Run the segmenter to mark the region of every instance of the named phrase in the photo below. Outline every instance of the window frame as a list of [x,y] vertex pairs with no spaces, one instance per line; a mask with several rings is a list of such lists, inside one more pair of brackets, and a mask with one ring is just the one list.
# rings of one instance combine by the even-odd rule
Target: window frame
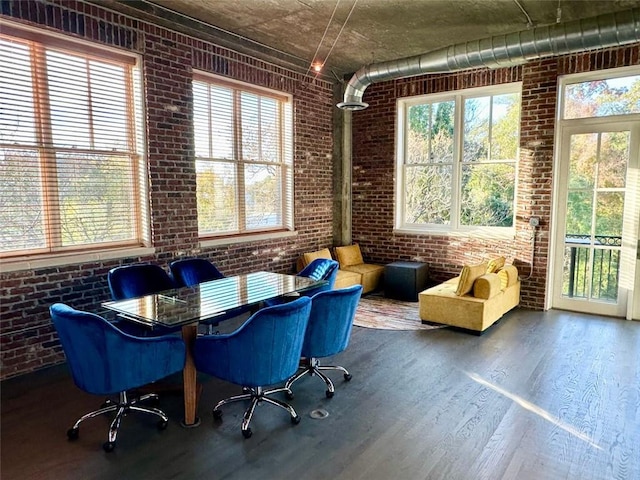
[[[293,210],[294,204],[294,143],[293,96],[290,94],[223,77],[206,72],[193,70],[193,89],[197,82],[209,88],[215,86],[232,90],[233,108],[231,114],[233,129],[231,136],[233,147],[232,158],[198,157],[197,147],[194,151],[194,163],[199,161],[233,165],[235,176],[235,211],[236,229],[217,232],[201,232],[198,225],[198,234],[201,246],[214,246],[295,235]],[[241,153],[242,134],[240,105],[237,100],[245,93],[276,100],[279,109],[277,117],[279,145],[278,161],[258,159],[243,159]],[[281,225],[247,228],[247,209],[245,203],[245,184],[244,169],[246,165],[277,166],[281,170],[279,190],[280,194]],[[212,155],[212,110],[208,109],[209,149]],[[196,119],[194,97],[194,137]]]
[[[520,112],[522,112],[522,82],[511,83],[399,98],[396,102],[396,153],[394,173],[395,180],[394,233],[411,234],[429,234],[466,237],[479,236],[494,238],[514,238],[516,218],[518,181],[520,125],[518,125],[518,147],[514,161],[498,160],[488,160],[482,164],[515,164],[514,176],[515,180],[513,199],[513,225],[508,227],[486,226],[468,226],[460,224],[460,206],[462,194],[462,167],[470,163],[463,161],[464,102],[468,99],[498,96],[515,93],[520,94]],[[411,106],[440,103],[454,100],[454,123],[452,173],[451,187],[453,192],[450,215],[451,220],[449,224],[425,224],[407,223],[406,218],[405,190],[406,178],[406,165],[415,165],[416,163],[407,162],[405,157],[408,151],[408,114]]]
[[[38,28],[1,20],[2,35],[29,46],[30,53],[39,52],[37,56],[31,58],[31,65],[42,60],[48,51],[61,53],[122,67],[126,70],[128,88],[126,101],[129,106],[126,119],[127,141],[130,145],[130,150],[108,150],[97,148],[78,148],[54,144],[51,135],[54,118],[47,112],[50,101],[47,85],[48,80],[44,70],[31,68],[34,76],[39,71],[33,90],[36,108],[35,117],[38,133],[33,144],[15,144],[12,148],[28,151],[38,152],[40,171],[46,172],[45,177],[55,174],[55,156],[59,153],[68,153],[92,155],[123,156],[128,159],[128,170],[133,184],[128,194],[133,199],[131,205],[135,212],[132,217],[134,223],[131,238],[120,241],[111,241],[63,246],[59,235],[61,224],[54,225],[45,220],[45,247],[31,248],[0,252],[0,265],[3,271],[16,271],[30,268],[63,265],[73,263],[120,258],[136,254],[143,255],[152,253],[150,217],[148,197],[147,160],[145,129],[142,63],[139,55],[105,46],[98,46],[89,42],[72,38],[59,34],[46,32]],[[42,207],[46,217],[55,221],[61,217],[56,209],[57,181],[52,184],[43,177],[39,187],[43,200]],[[45,109],[37,106],[45,104]],[[3,144],[8,148],[12,144]]]

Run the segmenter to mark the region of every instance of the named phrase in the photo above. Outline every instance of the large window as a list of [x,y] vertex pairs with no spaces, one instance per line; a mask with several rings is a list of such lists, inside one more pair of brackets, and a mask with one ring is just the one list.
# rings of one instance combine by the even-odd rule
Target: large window
[[520,100],[520,85],[516,84],[498,88],[468,90],[440,95],[431,95],[403,100],[398,103],[398,123],[396,229],[413,231],[445,231],[468,230],[488,227],[495,230],[513,227],[516,171],[519,139]]
[[144,190],[144,177],[141,173],[141,143],[138,94],[140,90],[135,58],[74,43],[26,30],[18,30],[3,24],[0,47],[0,256],[58,253],[143,245],[145,211],[141,201]]
[[201,238],[245,234],[276,230],[292,229],[293,172],[292,145],[292,115],[291,102],[288,96],[238,83],[221,80],[216,77],[196,73],[193,86],[194,94],[194,121],[196,156],[198,217],[199,233]]

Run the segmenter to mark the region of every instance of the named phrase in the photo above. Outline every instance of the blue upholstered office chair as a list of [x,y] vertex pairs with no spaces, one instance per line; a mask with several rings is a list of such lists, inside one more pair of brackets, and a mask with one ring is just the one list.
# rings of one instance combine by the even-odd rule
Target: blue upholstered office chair
[[212,262],[201,258],[187,258],[174,261],[169,265],[174,280],[178,286],[193,286],[208,281],[220,279],[225,277]]
[[[119,266],[109,270],[107,278],[112,300],[116,301],[140,297],[176,288],[176,284],[169,274],[160,266],[153,264],[132,264]],[[136,336],[147,336],[160,335],[180,331],[181,327],[174,328],[155,326],[151,329],[141,325],[137,325],[127,321],[115,321],[115,325],[126,333]]]
[[294,408],[285,402],[267,396],[284,391],[283,387],[268,389],[264,388],[285,381],[297,370],[312,301],[307,297],[301,297],[295,301],[259,310],[249,320],[233,333],[220,335],[207,335],[198,337],[195,342],[194,355],[195,363],[198,370],[243,387],[244,394],[233,396],[218,402],[213,409],[214,418],[220,419],[222,415],[221,407],[228,403],[244,400],[250,400],[250,404],[244,414],[241,430],[244,437],[249,438],[252,433],[249,425],[258,402],[266,402],[284,409],[290,413],[292,423],[297,424],[301,420]]
[[109,412],[117,412],[110,425],[107,442],[103,444],[104,451],[110,452],[114,449],[118,432],[122,418],[130,412],[135,411],[152,414],[160,418],[158,428],[163,429],[167,427],[168,418],[165,413],[156,408],[143,406],[140,402],[149,399],[158,399],[156,394],[147,394],[134,399],[128,395],[127,390],[140,387],[182,370],[185,363],[185,345],[181,338],[173,336],[139,338],[126,334],[98,315],[76,310],[62,303],[56,303],[50,307],[50,313],[68,362],[75,384],[87,393],[98,395],[119,395],[118,401],[108,401],[99,409],[82,416],[67,432],[68,438],[72,440],[78,439],[80,422]]
[[322,291],[333,290],[339,268],[339,263],[334,260],[322,258],[316,258],[297,274],[298,276],[305,277],[315,280],[326,280],[327,284],[302,292],[303,295],[311,297]]
[[[187,258],[174,261],[169,265],[174,281],[177,286],[185,286],[190,287],[205,282],[220,279],[225,277],[212,262],[206,259],[198,258]],[[241,316],[252,311],[252,307],[241,307],[231,310],[208,321],[201,322],[207,326],[207,334],[213,333],[213,327],[221,321]]]
[[322,291],[333,290],[339,268],[339,263],[333,260],[324,258],[315,259],[299,272],[298,271],[297,276],[306,277],[315,280],[325,280],[328,282],[323,285],[306,290],[297,295],[288,295],[267,300],[264,305],[271,306],[283,303],[299,296],[304,296],[311,297]]
[[116,267],[108,271],[108,282],[111,294],[113,300],[120,300],[134,298],[156,293],[176,288],[176,286],[170,275],[160,266],[153,264],[133,264]]
[[331,356],[343,351],[348,345],[356,311],[362,291],[362,285],[355,285],[342,289],[321,292],[313,297],[309,323],[306,331],[302,354],[304,358],[297,373],[286,382],[285,391],[287,399],[293,399],[291,388],[292,384],[307,374],[316,375],[324,381],[327,387],[326,398],[334,397],[335,388],[330,378],[321,371],[326,370],[342,370],[345,381],[350,381],[352,376],[343,366],[326,366],[320,365],[319,358]]

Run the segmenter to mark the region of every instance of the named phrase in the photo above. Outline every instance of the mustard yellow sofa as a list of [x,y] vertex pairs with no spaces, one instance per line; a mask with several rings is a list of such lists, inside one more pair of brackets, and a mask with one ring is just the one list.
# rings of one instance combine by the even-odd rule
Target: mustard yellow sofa
[[419,315],[423,322],[435,323],[454,326],[479,335],[501,318],[504,314],[518,305],[520,300],[520,282],[517,269],[514,265],[504,265],[504,258],[500,257],[487,263],[471,266],[464,266],[460,276],[453,278],[419,293]]
[[[346,288],[350,286],[359,284],[361,278],[359,274],[339,269],[337,275],[336,280],[334,285],[334,289]],[[322,258],[333,259],[331,251],[327,248],[316,251],[304,253],[297,261],[297,271],[301,270],[315,259],[318,258]]]
[[297,265],[298,272],[316,258],[323,258],[334,259],[338,261],[340,265],[334,288],[337,289],[359,284],[363,285],[363,294],[378,289],[381,285],[382,278],[384,271],[384,266],[380,265],[364,263],[360,248],[357,244],[343,247],[335,247],[333,254],[328,248],[322,249],[317,251],[304,253],[298,260]]
[[334,251],[336,258],[340,265],[340,270],[355,273],[360,276],[359,282],[363,287],[362,293],[365,294],[378,289],[381,285],[384,272],[384,266],[364,262],[360,248],[358,244],[352,244],[354,245],[335,247]]

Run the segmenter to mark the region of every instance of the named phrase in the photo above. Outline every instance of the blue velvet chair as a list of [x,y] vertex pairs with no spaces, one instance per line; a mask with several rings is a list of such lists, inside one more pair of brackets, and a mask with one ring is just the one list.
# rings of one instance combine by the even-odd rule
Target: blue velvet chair
[[[198,258],[187,258],[173,261],[169,266],[172,275],[175,283],[178,287],[184,286],[189,287],[197,285],[204,282],[220,279],[225,277],[212,262],[206,259]],[[238,307],[240,308],[230,310],[224,314],[202,323],[207,326],[207,333],[211,334],[214,326],[221,321],[241,316],[252,311],[252,307]]]
[[[176,288],[176,284],[170,275],[161,267],[155,264],[131,264],[113,268],[108,273],[107,278],[112,300],[116,301],[140,297]],[[119,328],[129,334],[136,336],[147,336],[160,335],[180,331],[180,327],[171,328],[159,326],[147,327],[127,321],[117,321],[113,323]]]
[[300,294],[311,297],[322,291],[333,290],[339,268],[339,264],[337,261],[323,258],[316,258],[297,274],[298,276],[305,277],[315,280],[327,280],[326,284],[300,293]]
[[68,439],[73,440],[78,439],[80,422],[109,412],[117,412],[111,423],[108,434],[108,439],[102,446],[107,453],[114,449],[118,432],[122,418],[127,414],[134,411],[151,414],[159,417],[158,428],[163,429],[167,426],[168,418],[165,413],[156,408],[144,406],[139,402],[150,399],[158,399],[156,394],[146,394],[137,398],[129,396],[128,391],[161,379],[182,370],[185,363],[185,345],[181,338],[174,336],[140,338],[126,334],[98,315],[76,310],[60,302],[50,306],[50,313],[57,332],[76,386],[88,393],[98,395],[118,395],[118,401],[107,400],[101,408],[84,415],[67,431]]
[[307,374],[316,375],[325,382],[327,389],[325,393],[327,398],[333,398],[335,390],[333,383],[329,377],[321,371],[336,370],[342,371],[345,381],[350,381],[352,376],[343,366],[328,366],[320,365],[319,358],[328,357],[344,351],[348,345],[356,311],[362,291],[362,285],[355,285],[341,289],[321,292],[312,297],[312,307],[301,355],[304,359],[301,363],[299,371],[286,382],[285,391],[287,399],[293,399],[291,388],[292,384]]
[[244,437],[249,438],[252,433],[249,425],[256,407],[258,403],[266,402],[284,409],[290,413],[292,423],[297,424],[300,418],[293,407],[285,402],[268,396],[285,390],[282,386],[270,389],[264,388],[286,381],[297,370],[312,300],[307,297],[302,297],[294,301],[261,309],[237,330],[229,334],[200,336],[195,340],[194,355],[195,365],[198,370],[243,387],[244,394],[230,397],[219,401],[213,409],[213,416],[217,419],[222,417],[221,407],[228,403],[245,400],[249,400],[250,404],[244,414],[241,430]]
[[111,294],[113,300],[120,300],[134,298],[156,293],[177,287],[170,275],[161,267],[154,264],[133,264],[116,267],[108,271],[108,282]]
[[171,273],[177,286],[193,286],[208,281],[220,279],[225,277],[212,262],[201,258],[187,258],[174,261],[169,265]]
[[297,276],[306,277],[317,281],[322,280],[328,281],[323,285],[306,290],[297,295],[288,295],[271,299],[266,301],[264,305],[271,306],[280,304],[300,296],[304,296],[311,297],[322,291],[332,290],[334,287],[339,268],[339,263],[333,260],[324,258],[315,259],[299,272],[298,271]]

